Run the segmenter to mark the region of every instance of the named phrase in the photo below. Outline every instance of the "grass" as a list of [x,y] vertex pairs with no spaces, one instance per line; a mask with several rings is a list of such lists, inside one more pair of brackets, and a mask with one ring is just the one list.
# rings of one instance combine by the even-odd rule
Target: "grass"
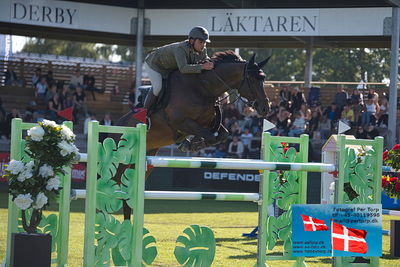
[[[242,238],[242,233],[250,232],[257,223],[257,207],[255,203],[241,202],[192,201],[173,201],[145,200],[145,226],[157,240],[158,255],[152,266],[178,266],[174,256],[174,251],[176,239],[186,227],[192,224],[198,224],[207,226],[214,230],[217,248],[213,266],[226,267],[243,267],[252,266],[256,263],[257,239]],[[83,249],[84,225],[83,201],[73,201],[70,223],[69,266],[76,267],[82,266]],[[400,259],[390,258],[390,241],[388,236],[383,236],[383,255],[380,262],[381,266],[400,266]],[[331,266],[331,258],[306,258],[307,266]],[[7,229],[7,209],[1,204],[0,213],[0,229]],[[5,256],[6,232],[0,231],[0,260]],[[292,266],[293,261],[277,261],[269,262],[269,266]],[[392,216],[383,216],[383,229],[389,229],[390,220],[397,218]],[[281,251],[282,247],[280,243],[273,252]],[[0,203],[3,203],[4,197],[0,197]]]

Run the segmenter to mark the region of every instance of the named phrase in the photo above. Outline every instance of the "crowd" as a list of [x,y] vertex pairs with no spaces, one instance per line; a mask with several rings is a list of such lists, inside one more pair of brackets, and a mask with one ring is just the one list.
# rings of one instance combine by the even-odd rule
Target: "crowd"
[[380,134],[378,128],[387,128],[388,120],[388,97],[384,94],[380,96],[371,88],[364,94],[358,89],[353,89],[350,95],[343,87],[339,87],[330,106],[323,107],[319,100],[319,88],[310,88],[308,97],[298,88],[283,87],[280,91],[278,99],[272,103],[270,113],[265,117],[259,116],[252,108],[244,106],[242,100],[234,103],[225,104],[223,112],[223,125],[229,130],[230,136],[227,142],[219,145],[213,150],[203,150],[200,156],[243,158],[259,158],[259,138],[262,132],[263,121],[265,118],[277,126],[269,131],[273,136],[286,136],[295,137],[307,133],[311,139],[328,139],[333,133],[337,132],[338,121],[342,121],[352,127],[347,134],[354,134],[356,138],[365,139],[372,139]]
[[[21,112],[14,108],[7,112],[3,107],[2,99],[0,97],[0,138],[9,139],[11,131],[11,122],[13,118],[22,118],[24,122],[36,122],[45,119],[53,120],[59,123],[67,119],[59,114],[61,112],[72,108],[73,111],[72,116],[74,123],[78,123],[87,119],[93,116],[88,109],[86,93],[90,93],[93,100],[96,100],[95,93],[103,93],[105,89],[98,89],[95,85],[95,77],[90,71],[88,74],[82,75],[78,69],[71,74],[69,81],[57,80],[55,79],[51,70],[43,74],[41,68],[37,68],[31,78],[31,88],[34,92],[35,99],[30,101],[25,110]],[[5,85],[26,87],[26,82],[18,77],[11,66],[4,73],[4,81]],[[104,114],[105,118],[110,115]]]

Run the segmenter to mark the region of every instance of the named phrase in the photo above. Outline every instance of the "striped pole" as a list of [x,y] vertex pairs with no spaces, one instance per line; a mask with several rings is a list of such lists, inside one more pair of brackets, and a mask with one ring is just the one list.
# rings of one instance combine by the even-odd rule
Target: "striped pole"
[[205,158],[195,157],[190,158],[184,157],[165,157],[151,156],[147,158],[147,164],[156,167],[164,167],[187,168],[195,168],[218,169],[235,169],[240,170],[244,169],[249,170],[285,170],[296,171],[319,172],[331,172],[336,170],[335,164],[313,163],[267,162],[262,160],[236,159]]
[[382,212],[383,215],[398,216],[400,216],[400,210],[393,210],[383,209]]
[[[208,200],[231,201],[259,201],[259,193],[239,193],[217,192],[203,192],[181,191],[145,191],[145,199],[162,200]],[[82,199],[86,199],[86,190],[82,189],[74,189],[72,191],[71,200]]]

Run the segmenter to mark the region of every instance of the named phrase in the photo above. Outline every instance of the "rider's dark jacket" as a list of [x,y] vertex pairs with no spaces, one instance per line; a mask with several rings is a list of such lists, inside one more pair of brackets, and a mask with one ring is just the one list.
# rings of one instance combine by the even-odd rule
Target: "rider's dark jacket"
[[188,40],[184,41],[170,44],[157,48],[148,54],[145,60],[148,65],[154,70],[158,72],[165,78],[173,71],[177,69],[182,73],[188,74],[197,73],[201,73],[201,65],[196,63],[209,59],[206,48],[200,52],[195,51],[191,45],[190,45]]

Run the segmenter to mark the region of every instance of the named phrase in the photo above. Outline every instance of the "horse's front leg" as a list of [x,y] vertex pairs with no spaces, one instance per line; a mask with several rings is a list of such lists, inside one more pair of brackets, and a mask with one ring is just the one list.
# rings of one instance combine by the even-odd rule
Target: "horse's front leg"
[[[219,142],[217,138],[209,129],[202,126],[198,123],[195,121],[191,119],[186,119],[184,122],[177,125],[176,128],[189,135],[194,135],[196,140],[197,141],[203,138],[205,144],[212,145],[216,144]],[[189,143],[193,142],[195,140],[190,140]]]

